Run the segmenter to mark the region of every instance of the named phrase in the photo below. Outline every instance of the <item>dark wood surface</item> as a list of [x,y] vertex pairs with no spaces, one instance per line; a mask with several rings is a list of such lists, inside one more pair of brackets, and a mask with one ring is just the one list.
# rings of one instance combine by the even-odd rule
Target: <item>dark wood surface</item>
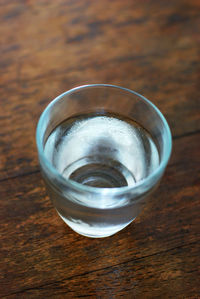
[[[200,298],[200,104],[200,50],[200,2],[196,0],[187,1],[183,0],[166,1],[148,0],[117,0],[113,1],[71,0],[41,1],[25,0],[0,0],[0,298],[183,298]],[[128,227],[114,236],[103,239],[91,239],[80,236],[67,227],[57,215],[48,197],[39,171],[35,141],[35,130],[38,118],[44,108],[54,97],[70,88],[86,83],[110,83],[130,88],[144,95],[155,103],[165,115],[171,127],[173,136],[173,153],[168,167],[159,187],[140,216]]]

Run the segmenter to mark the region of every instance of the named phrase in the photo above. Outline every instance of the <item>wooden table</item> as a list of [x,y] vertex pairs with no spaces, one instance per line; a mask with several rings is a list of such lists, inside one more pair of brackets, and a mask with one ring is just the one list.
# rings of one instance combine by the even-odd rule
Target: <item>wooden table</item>
[[[200,163],[200,100],[199,53],[200,31],[199,16],[200,2],[196,0],[157,1],[153,0],[117,0],[113,1],[79,0],[58,0],[54,1],[40,0],[0,0],[0,197],[0,298],[189,298],[200,298]],[[88,83],[110,83],[130,88],[144,95],[155,103],[165,115],[171,127],[173,136],[173,154],[161,184],[153,196],[153,204],[149,207],[128,227],[114,236],[103,239],[89,239],[74,233],[57,215],[45,191],[38,165],[35,141],[35,130],[38,118],[46,105],[57,95],[73,87]]]

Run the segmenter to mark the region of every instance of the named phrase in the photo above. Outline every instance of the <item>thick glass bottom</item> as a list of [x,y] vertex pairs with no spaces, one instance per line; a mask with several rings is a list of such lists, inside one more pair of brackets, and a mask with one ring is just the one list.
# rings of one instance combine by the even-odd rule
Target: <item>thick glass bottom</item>
[[108,237],[112,235],[113,235],[121,230],[131,223],[131,222],[135,220],[135,218],[128,222],[128,223],[121,225],[111,225],[103,224],[99,225],[95,224],[96,225],[90,225],[79,220],[74,220],[72,221],[63,217],[57,210],[57,212],[61,218],[72,230],[81,235],[92,238],[101,238]]

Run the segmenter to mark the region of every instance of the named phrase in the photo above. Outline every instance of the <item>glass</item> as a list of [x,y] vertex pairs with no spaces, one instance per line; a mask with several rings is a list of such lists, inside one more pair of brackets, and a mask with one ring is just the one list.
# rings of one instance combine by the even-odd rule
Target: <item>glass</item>
[[36,138],[40,168],[49,194],[55,208],[60,216],[74,231],[85,236],[97,238],[110,236],[124,228],[138,216],[148,196],[157,186],[162,176],[168,162],[171,153],[172,141],[170,130],[165,118],[155,105],[138,93],[121,87],[103,84],[81,86],[70,90],[62,94],[55,99],[46,107],[39,120],[36,133]]

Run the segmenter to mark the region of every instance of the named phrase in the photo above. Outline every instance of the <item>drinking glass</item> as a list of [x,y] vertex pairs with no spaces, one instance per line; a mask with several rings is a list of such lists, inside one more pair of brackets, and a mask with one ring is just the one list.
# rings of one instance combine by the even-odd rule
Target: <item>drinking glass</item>
[[143,96],[131,90],[117,86],[104,84],[94,84],[74,88],[62,94],[53,100],[42,113],[37,126],[36,135],[36,140],[41,171],[49,194],[53,204],[61,218],[75,231],[84,236],[97,238],[110,236],[124,228],[137,217],[151,192],[157,187],[166,167],[171,153],[172,141],[170,130],[166,120],[158,108]]

